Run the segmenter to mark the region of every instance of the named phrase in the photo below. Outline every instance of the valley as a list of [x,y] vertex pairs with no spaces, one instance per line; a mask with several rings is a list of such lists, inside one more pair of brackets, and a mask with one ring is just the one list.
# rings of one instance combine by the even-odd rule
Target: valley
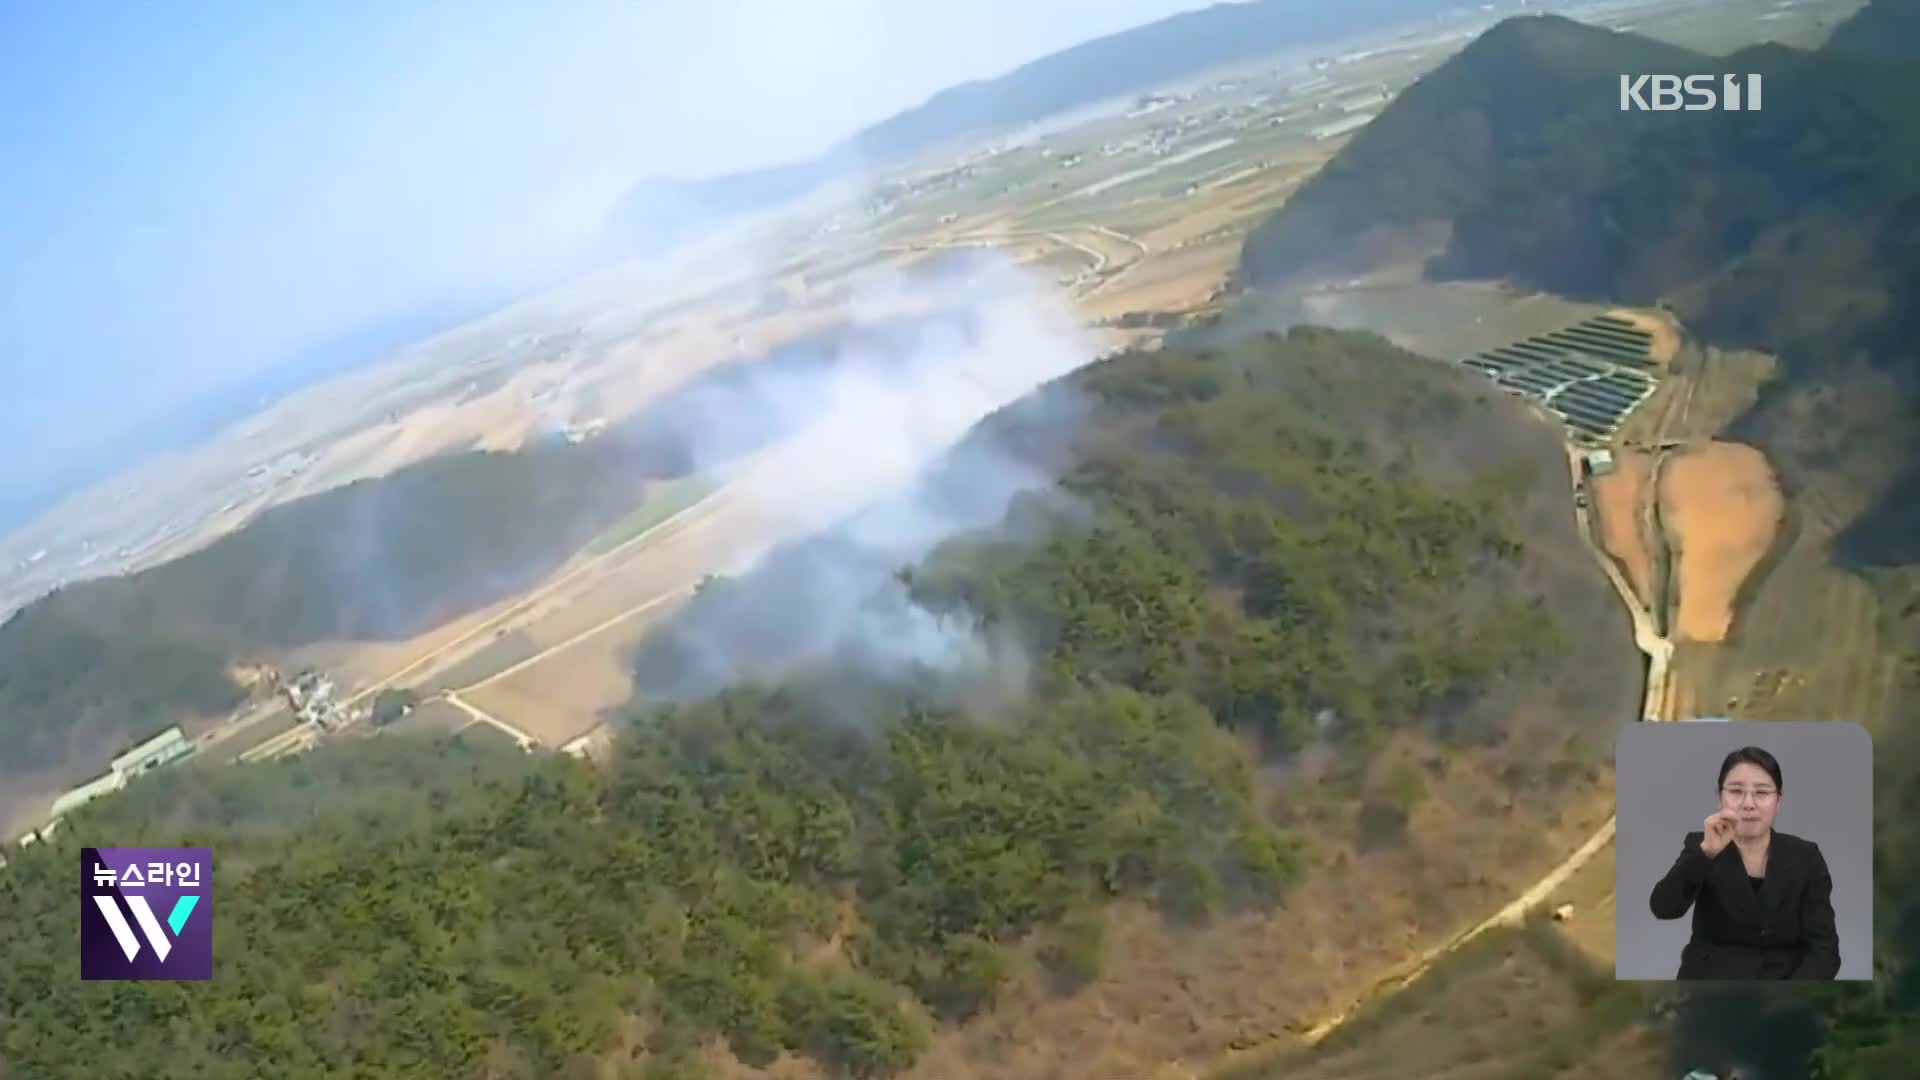
[[[1539,16],[1468,15],[1170,86],[1056,128],[1010,133],[712,239],[670,276],[638,264],[536,299],[285,404],[145,478],[84,496],[11,544],[40,549],[84,518],[119,569],[24,606],[15,627],[54,626],[146,672],[178,648],[183,672],[324,671],[340,685],[338,721],[296,720],[269,690],[206,684],[177,717],[198,748],[188,767],[46,830],[45,806],[151,706],[85,685],[74,728],[22,723],[34,761],[0,769],[0,818],[50,849],[142,820],[186,822],[274,866],[276,843],[313,845],[296,887],[331,896],[335,860],[475,873],[461,916],[497,926],[537,896],[566,913],[503,968],[432,929],[425,895],[387,897],[418,944],[485,985],[523,987],[513,1020],[463,991],[434,999],[463,1041],[434,1048],[441,1068],[573,1069],[584,1075],[1263,1078],[1404,1076],[1637,1078],[1674,1066],[1688,1020],[1660,990],[1612,983],[1612,737],[1622,724],[1718,717],[1857,720],[1889,739],[1917,668],[1891,597],[1912,586],[1912,560],[1851,556],[1892,497],[1912,387],[1897,367],[1831,359],[1889,330],[1834,318],[1811,340],[1785,310],[1897,310],[1787,293],[1770,243],[1857,266],[1861,290],[1898,288],[1895,258],[1804,239],[1790,177],[1767,189],[1784,235],[1732,252],[1634,217],[1624,246],[1535,194],[1551,181],[1620,207],[1642,181],[1533,143],[1536,104],[1574,116],[1554,137],[1700,154],[1701,176],[1754,185],[1741,145],[1635,133],[1584,97],[1617,58],[1776,41],[1813,49],[1861,4],[1776,4],[1756,23],[1720,3],[1579,5],[1568,13],[1654,42]],[[403,523],[419,565],[512,565],[384,610],[360,572],[308,579],[268,559],[239,565],[239,617],[273,622],[274,592],[336,600],[293,605],[313,629],[237,640],[211,628],[193,553],[241,551],[317,506],[374,539]],[[355,771],[356,754],[394,762],[452,813],[435,820],[398,784],[384,825],[349,843],[347,821],[248,786]],[[348,964],[342,944],[304,936],[299,963],[363,1006],[405,963]],[[377,494],[441,470],[469,478],[439,523],[408,522]],[[188,479],[220,510],[127,546],[152,517],[129,490],[178,510]],[[259,1052],[319,1064],[341,1047],[263,1022]],[[281,1003],[309,993],[225,944],[246,993]],[[1849,74],[1762,49],[1781,93]],[[1516,103],[1502,80],[1582,49],[1590,58]],[[186,631],[140,639],[119,630],[163,604]],[[407,1038],[382,1029],[354,1047],[395,1067]],[[492,786],[442,791],[435,753]],[[419,703],[387,725],[369,707],[395,689]],[[268,951],[268,908],[246,907],[245,939]],[[1099,859],[1063,855],[1074,829],[1098,838]],[[586,883],[593,866],[617,866],[615,892]]]

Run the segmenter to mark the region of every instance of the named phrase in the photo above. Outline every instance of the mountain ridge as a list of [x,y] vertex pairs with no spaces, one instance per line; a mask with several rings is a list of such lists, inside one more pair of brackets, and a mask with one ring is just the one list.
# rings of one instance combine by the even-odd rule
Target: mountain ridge
[[[1759,349],[1779,357],[1781,374],[1760,388],[1757,401],[1716,436],[1751,444],[1765,453],[1793,507],[1830,506],[1832,538],[1798,574],[1840,571],[1873,596],[1873,630],[1855,644],[1864,662],[1887,657],[1900,686],[1920,691],[1920,434],[1920,315],[1920,121],[1908,104],[1920,97],[1920,23],[1910,2],[1872,1],[1816,51],[1766,45],[1688,64],[1694,71],[1753,71],[1767,79],[1763,111],[1624,112],[1596,75],[1541,62],[1542,40],[1508,21],[1405,92],[1287,205],[1249,233],[1238,274],[1252,304],[1263,290],[1348,271],[1372,255],[1361,234],[1376,221],[1400,230],[1438,219],[1445,233],[1424,266],[1426,279],[1499,279],[1517,287],[1614,303],[1668,305],[1702,345]],[[1822,1076],[1893,1076],[1911,1060],[1920,994],[1920,952],[1913,947],[1920,843],[1896,824],[1913,813],[1920,737],[1896,716],[1875,717],[1876,879],[1876,985],[1781,1000],[1822,1031]],[[1654,56],[1653,43],[1560,25],[1544,34],[1547,43],[1577,37]],[[1491,91],[1503,73],[1534,71],[1529,101],[1512,102]],[[1380,172],[1392,164],[1419,182],[1397,184]],[[1688,1019],[1675,1038],[1697,1032]]]
[[[1536,159],[1549,152],[1542,144],[1552,129],[1562,141],[1618,141],[1635,116],[1617,111],[1617,78],[1623,70],[1685,70],[1707,60],[1701,54],[1639,36],[1584,24],[1556,15],[1528,15],[1503,20],[1407,88],[1292,197],[1286,206],[1255,227],[1246,239],[1237,276],[1242,284],[1268,285],[1299,271],[1353,269],[1373,258],[1368,246],[1354,242],[1364,231],[1411,231],[1436,223],[1449,224],[1480,202],[1485,188],[1512,158]],[[1610,162],[1587,162],[1589,169],[1612,167]]]
[[[86,1071],[184,1077],[712,1075],[682,1062],[719,1047],[748,1069],[805,1057],[833,1076],[1141,1075],[1112,1058],[1090,1071],[1087,1030],[1039,1039],[1015,1062],[989,1025],[1064,1006],[1155,1062],[1239,1039],[1238,1022],[1186,1026],[1220,999],[1179,987],[1190,1004],[1120,1033],[1109,995],[1123,981],[1138,1001],[1166,1002],[1165,967],[1129,952],[1141,933],[1186,950],[1204,933],[1233,956],[1296,957],[1302,908],[1369,923],[1336,946],[1365,951],[1383,934],[1447,935],[1458,917],[1443,898],[1477,896],[1489,882],[1433,873],[1418,907],[1352,914],[1350,896],[1429,860],[1541,860],[1528,845],[1597,796],[1615,720],[1637,695],[1637,656],[1624,633],[1580,644],[1579,635],[1620,610],[1568,517],[1559,434],[1468,372],[1423,362],[1374,336],[1299,329],[1216,352],[1128,350],[1055,381],[973,429],[943,463],[1012,456],[1052,478],[1035,496],[910,564],[862,556],[854,603],[969,612],[1023,645],[1025,663],[990,662],[1019,692],[983,695],[975,672],[937,664],[878,664],[848,649],[667,706],[637,694],[604,760],[393,735],[338,741],[300,759],[240,768],[164,770],[78,812],[0,877],[14,914],[0,926],[0,1070],[51,1076]],[[80,845],[175,845],[184,836],[221,851],[220,979],[178,1001],[163,982],[129,984],[125,1001],[73,976],[71,863]],[[673,621],[736,654],[792,630],[778,558],[694,599]],[[1236,986],[1321,983],[1321,970],[1206,960],[1204,970]],[[973,486],[943,469],[889,503],[912,514],[941,485]],[[1239,1016],[1277,1024],[1290,1007],[1249,997]],[[1491,815],[1457,834],[1433,835],[1460,813]],[[854,527],[844,541],[883,542]]]
[[[555,436],[514,451],[457,451],[271,507],[207,546],[141,571],[69,583],[0,620],[0,734],[11,750],[0,762],[0,785],[12,774],[94,760],[99,744],[138,736],[156,726],[225,713],[245,697],[228,675],[229,665],[271,659],[280,651],[327,641],[401,641],[529,587],[648,500],[655,484],[736,459],[796,430],[802,416],[789,399],[792,386],[834,370],[874,379],[909,369],[911,344],[921,333],[973,333],[972,313],[956,310],[835,327],[779,345],[762,355],[715,365],[597,436],[576,444]],[[702,431],[702,424],[725,415],[725,431]]]
[[1296,47],[1326,44],[1449,10],[1434,0],[1351,0],[1331,10],[1307,0],[1250,0],[1239,3],[1218,3],[1096,38],[1031,60],[997,76],[973,80],[941,90],[919,104],[866,127],[815,156],[783,164],[701,178],[654,177],[636,186],[611,213],[606,233],[612,248],[652,252],[670,248],[707,223],[775,207],[872,166],[896,164],[946,142],[1020,126],[1221,67]]
[[1915,60],[1914,42],[1920,41],[1920,5],[1873,0],[1833,30],[1822,48],[1826,50],[1899,61]]

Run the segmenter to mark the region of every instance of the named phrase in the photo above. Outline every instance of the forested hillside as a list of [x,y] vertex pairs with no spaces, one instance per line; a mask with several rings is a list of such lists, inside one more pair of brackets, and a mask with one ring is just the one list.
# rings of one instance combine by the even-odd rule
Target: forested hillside
[[[1432,277],[1501,278],[1570,295],[1636,304],[1667,303],[1708,343],[1756,347],[1780,355],[1786,372],[1726,434],[1764,449],[1791,496],[1830,485],[1865,504],[1831,546],[1835,561],[1870,580],[1879,596],[1883,642],[1905,656],[1910,687],[1920,690],[1920,333],[1920,116],[1920,29],[1912,3],[1875,0],[1814,54],[1768,45],[1721,58],[1689,57],[1651,42],[1551,18],[1508,20],[1404,94],[1288,205],[1248,237],[1241,276],[1256,287],[1319,271],[1322,251],[1367,253],[1369,225],[1445,224],[1444,250],[1426,266]],[[1879,989],[1807,1000],[1834,1021],[1828,1075],[1877,1077],[1906,1069],[1920,1025],[1920,945],[1913,936],[1920,858],[1910,830],[1890,825],[1911,815],[1920,750],[1908,725],[1881,732],[1877,755]],[[1618,111],[1619,71],[1737,71],[1763,74],[1766,105],[1761,112],[1655,113]]]
[[[1164,693],[1178,689],[1195,696],[1227,724],[1259,733],[1276,752],[1298,749],[1324,711],[1352,735],[1422,715],[1435,722],[1469,714],[1474,694],[1517,658],[1565,644],[1550,612],[1555,604],[1589,609],[1592,582],[1567,529],[1552,429],[1526,425],[1508,402],[1454,383],[1454,374],[1374,340],[1299,329],[1289,337],[1199,357],[1179,352],[1102,366],[1004,411],[929,478],[923,501],[950,506],[966,500],[969,455],[982,441],[1059,481],[1050,491],[1020,496],[1000,529],[948,542],[892,581],[871,573],[856,626],[907,627],[920,611],[968,626],[986,654],[1010,641],[1043,669]],[[771,678],[828,650],[852,664],[881,642],[818,637],[865,568],[886,566],[887,553],[861,537],[888,534],[883,507],[842,531],[780,552],[759,574],[706,590],[640,651],[637,682],[643,694],[697,699],[741,678]],[[1478,424],[1494,416],[1507,424],[1482,433]]]
[[[1914,346],[1920,318],[1920,119],[1907,103],[1920,98],[1920,35],[1911,30],[1911,5],[1877,0],[1815,54],[1768,45],[1721,58],[1690,57],[1655,43],[1550,17],[1507,20],[1407,92],[1246,243],[1241,276],[1256,286],[1315,271],[1323,252],[1365,252],[1368,223],[1448,225],[1446,248],[1427,265],[1432,277],[1505,278],[1569,295],[1638,304],[1666,303],[1705,341],[1777,352],[1788,371],[1729,434],[1762,447],[1791,492],[1837,478],[1872,495],[1836,545],[1836,554],[1890,594],[1891,636],[1920,657],[1920,427],[1920,366]],[[1616,86],[1601,86],[1602,70],[1722,70],[1762,73],[1767,105],[1761,112],[1651,113],[1618,111]],[[1844,46],[1871,32],[1878,57],[1862,57]]]
[[[1618,108],[1618,76],[1621,71],[1685,71],[1704,58],[1673,46],[1548,15],[1503,20],[1404,91],[1276,212],[1247,235],[1238,274],[1245,283],[1262,287],[1300,272],[1357,265],[1427,227],[1448,225],[1474,210],[1492,205],[1490,184],[1548,170],[1594,178],[1614,173],[1626,152],[1625,144],[1657,114],[1622,114]],[[1572,208],[1581,204],[1572,192],[1556,188],[1528,194],[1528,204],[1559,196]]]
[[[1713,59],[1646,39],[1547,16],[1507,19],[1408,90],[1246,242],[1241,275],[1257,286],[1312,269],[1329,254],[1350,251],[1369,228],[1439,223],[1451,227],[1447,246],[1429,269],[1439,277],[1507,277],[1570,295],[1645,305],[1669,296],[1695,330],[1732,341],[1784,348],[1814,335],[1844,348],[1906,316],[1912,207],[1920,196],[1920,124],[1905,106],[1920,86],[1920,69],[1768,45]],[[1759,112],[1668,113],[1622,112],[1618,105],[1618,72],[1721,70],[1763,73],[1767,107]]]
[[695,468],[720,465],[796,431],[818,406],[817,391],[840,378],[880,385],[930,361],[916,350],[932,334],[964,339],[973,325],[962,312],[838,327],[784,344],[766,354],[714,366],[644,410],[580,445],[555,439],[510,452],[465,452],[446,455],[269,509],[240,529],[189,555],[138,573],[77,583],[27,606],[0,628],[0,737],[10,749],[0,760],[0,778],[78,761],[91,770],[112,745],[184,718],[223,713],[244,697],[227,672],[232,663],[273,657],[279,650],[322,641],[403,639],[529,588],[645,500],[652,484]]
[[666,453],[633,454],[619,442],[574,444],[556,443],[513,453],[473,452],[443,457],[271,509],[241,529],[187,556],[134,575],[76,583],[27,606],[0,628],[0,735],[8,744],[0,775],[101,758],[108,745],[184,717],[225,711],[244,697],[227,673],[231,663],[314,641],[404,637],[528,586],[641,501],[646,482],[672,473],[675,462]]
[[1854,16],[1835,28],[1825,45],[1827,50],[1877,56],[1901,62],[1914,61],[1914,43],[1920,40],[1920,6],[1900,0],[1877,0],[1866,5]]
[[[1306,743],[1361,764],[1386,732],[1421,728],[1462,755],[1502,738],[1521,706],[1594,761],[1637,692],[1624,623],[1566,515],[1565,467],[1555,430],[1455,371],[1366,337],[1302,330],[1223,353],[1143,352],[1109,359],[1001,413],[972,436],[1056,476],[990,528],[955,538],[882,584],[1018,650],[977,666],[885,663],[846,640],[800,654],[752,653],[732,674],[760,677],[661,706],[641,699],[604,767],[386,737],[261,767],[174,771],[84,812],[1,874],[0,1074],[36,1076],[696,1076],[715,1039],[748,1064],[799,1054],[839,1075],[886,1076],[912,1064],[939,1030],[991,1006],[1012,973],[1034,964],[1067,996],[1109,966],[1102,914],[1113,899],[1136,898],[1178,925],[1278,903],[1315,868],[1320,838],[1275,824],[1285,799],[1259,761],[1289,762]],[[216,850],[216,978],[208,984],[79,983],[70,941],[75,848],[113,844],[193,842]],[[791,572],[778,561],[695,604],[667,641],[727,647],[719,615]],[[1358,817],[1371,842],[1389,844],[1406,806],[1383,801]],[[1069,395],[1082,422],[1055,425]]]

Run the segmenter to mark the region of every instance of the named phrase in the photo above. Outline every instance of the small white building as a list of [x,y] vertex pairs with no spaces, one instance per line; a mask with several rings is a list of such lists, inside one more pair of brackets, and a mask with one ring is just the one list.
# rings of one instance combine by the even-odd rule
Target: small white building
[[124,776],[134,776],[194,753],[194,745],[176,724],[112,758],[111,771]]
[[54,800],[49,811],[50,818],[57,819],[105,795],[121,789],[126,785],[126,775],[118,771],[111,771],[103,775],[67,791]]
[[104,796],[123,789],[131,778],[190,755],[195,752],[195,747],[177,724],[133,746],[112,759],[109,771],[63,793],[54,800],[49,811],[50,824],[38,832],[41,837],[48,836],[64,816]]

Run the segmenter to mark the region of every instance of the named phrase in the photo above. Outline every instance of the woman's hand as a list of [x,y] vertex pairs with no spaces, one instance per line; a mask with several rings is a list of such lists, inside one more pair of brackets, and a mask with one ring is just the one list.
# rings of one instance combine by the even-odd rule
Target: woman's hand
[[1736,820],[1735,815],[1723,810],[1708,816],[1704,821],[1704,834],[1700,846],[1703,853],[1710,858],[1717,857],[1733,840]]

